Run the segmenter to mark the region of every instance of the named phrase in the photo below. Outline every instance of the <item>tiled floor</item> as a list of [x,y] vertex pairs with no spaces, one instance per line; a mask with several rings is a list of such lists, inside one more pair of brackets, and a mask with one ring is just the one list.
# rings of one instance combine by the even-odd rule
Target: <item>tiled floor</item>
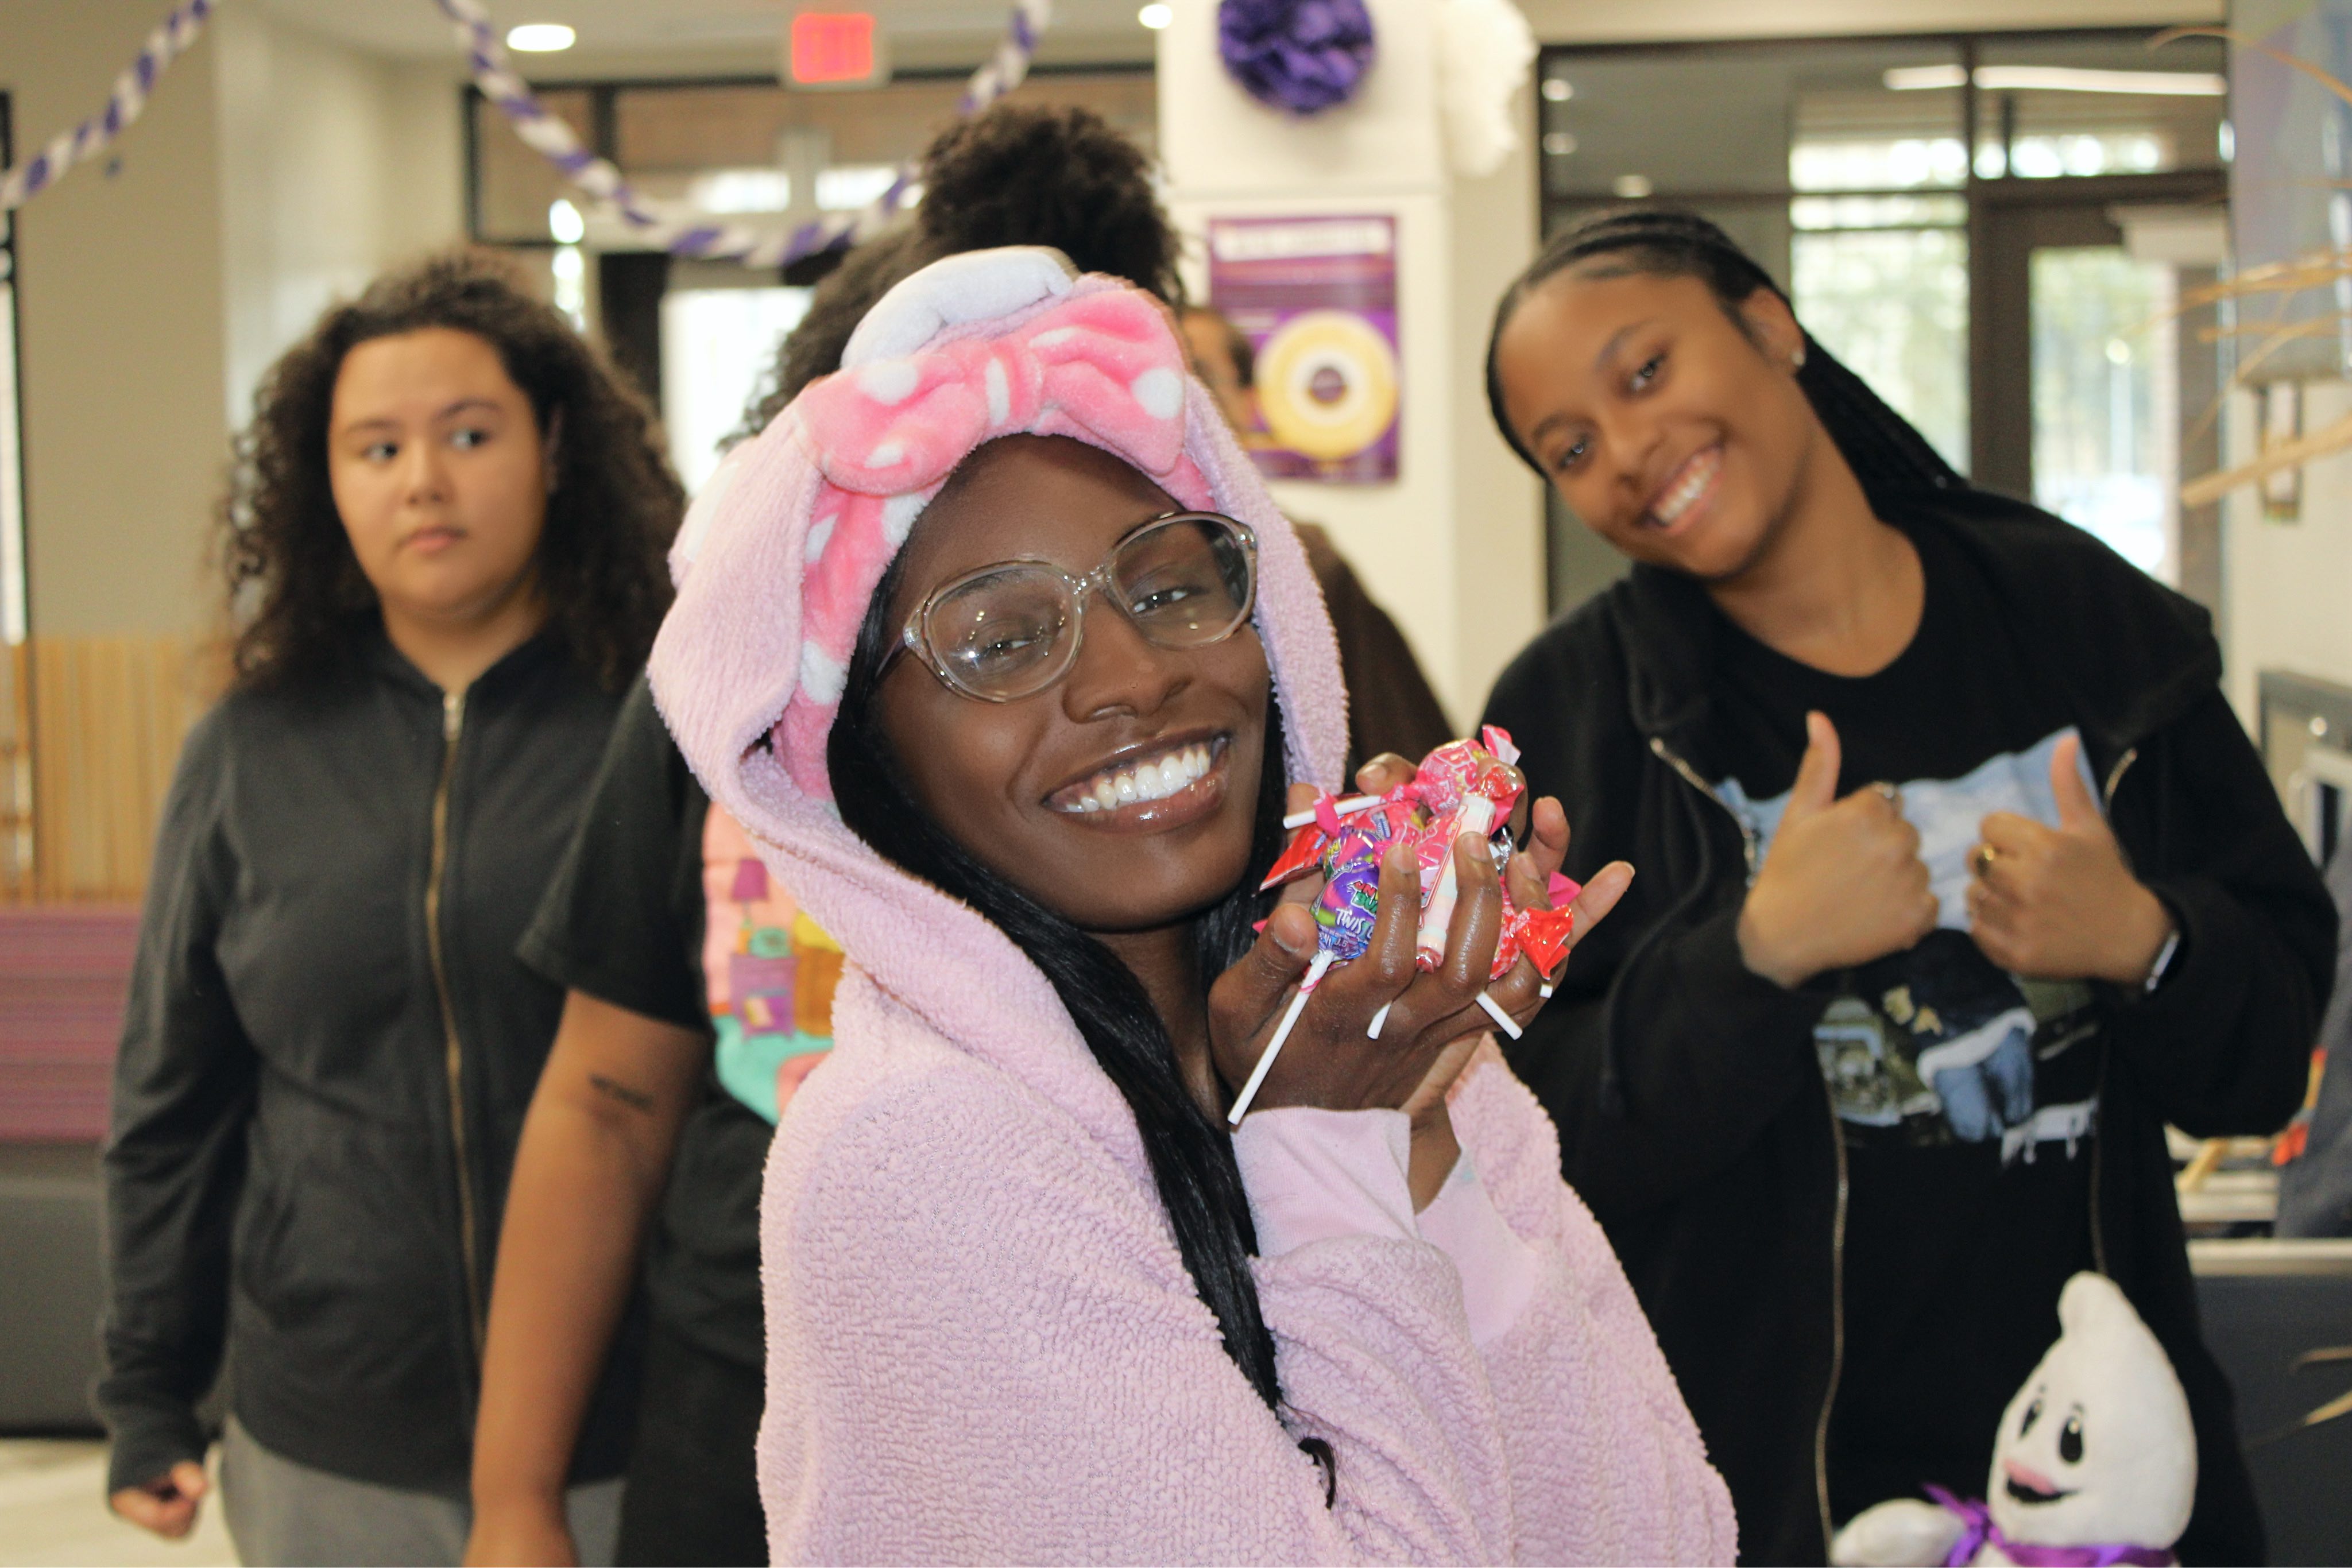
[[191,1536],[177,1542],[167,1542],[119,1520],[106,1508],[102,1496],[106,1449],[99,1441],[0,1438],[0,1567],[112,1564],[127,1568],[233,1568],[238,1562],[213,1500],[209,1499]]

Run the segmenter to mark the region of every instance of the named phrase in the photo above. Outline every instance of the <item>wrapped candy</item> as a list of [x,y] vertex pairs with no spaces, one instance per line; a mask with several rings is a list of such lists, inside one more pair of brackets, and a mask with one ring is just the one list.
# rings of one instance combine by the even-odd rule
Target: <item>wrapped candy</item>
[[1299,867],[1320,865],[1326,880],[1312,909],[1317,929],[1317,950],[1291,1003],[1229,1113],[1229,1122],[1238,1125],[1300,1016],[1309,996],[1335,964],[1353,961],[1368,949],[1378,912],[1381,854],[1392,836],[1390,812],[1366,810],[1342,828],[1331,818],[1334,831],[1317,840],[1318,855]]
[[[1483,745],[1459,740],[1435,749],[1424,759],[1410,787],[1430,816],[1420,831],[1419,852],[1423,906],[1416,937],[1416,958],[1423,969],[1433,969],[1441,959],[1458,893],[1452,845],[1465,832],[1490,838],[1507,821],[1521,793],[1521,779],[1510,765],[1519,754],[1506,732],[1490,725],[1482,731]],[[1504,1026],[1516,1039],[1518,1030],[1507,1021]],[[1493,977],[1507,972],[1509,966],[1504,963]]]
[[[1465,831],[1489,839],[1498,872],[1506,868],[1513,849],[1507,825],[1524,786],[1514,767],[1519,753],[1506,730],[1488,725],[1476,741],[1455,741],[1431,752],[1410,779],[1382,796],[1320,797],[1312,809],[1285,818],[1295,835],[1263,883],[1269,889],[1320,868],[1326,882],[1314,907],[1318,950],[1294,999],[1228,1115],[1238,1124],[1302,1011],[1307,996],[1335,964],[1351,961],[1367,950],[1377,913],[1380,855],[1388,842],[1402,840],[1412,849],[1419,871],[1421,904],[1415,939],[1416,966],[1429,971],[1441,962],[1458,892],[1453,846]],[[1500,980],[1524,955],[1546,977],[1544,994],[1573,936],[1576,883],[1556,874],[1549,890],[1555,909],[1519,910],[1504,886],[1503,923],[1488,979]],[[1509,1014],[1483,989],[1476,998],[1499,1027],[1515,1040],[1522,1032]],[[1384,1007],[1371,1019],[1368,1033],[1377,1040],[1389,1010]]]

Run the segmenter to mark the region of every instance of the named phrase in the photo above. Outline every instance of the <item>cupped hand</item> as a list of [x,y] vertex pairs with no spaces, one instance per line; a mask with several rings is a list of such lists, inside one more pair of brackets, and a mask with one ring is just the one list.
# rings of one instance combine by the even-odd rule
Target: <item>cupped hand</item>
[[1968,895],[1971,934],[1990,960],[2013,973],[2040,979],[2103,979],[2127,986],[2143,984],[2174,927],[2168,909],[2135,876],[2080,770],[2080,740],[2070,734],[2053,748],[2050,776],[2061,821],[2056,828],[2012,813],[1991,813],[1980,824],[1981,841],[1970,853],[1971,880]]
[[[1542,977],[1524,956],[1500,980],[1488,980],[1502,923],[1502,883],[1484,837],[1466,833],[1454,845],[1458,896],[1441,961],[1431,972],[1419,969],[1413,950],[1421,907],[1418,867],[1409,849],[1391,844],[1380,861],[1379,909],[1364,956],[1330,970],[1311,997],[1254,1103],[1257,1109],[1302,1104],[1337,1110],[1400,1109],[1414,1119],[1414,1199],[1424,1204],[1453,1163],[1430,1157],[1453,1143],[1444,1099],[1492,1022],[1476,999],[1482,989],[1522,1024],[1540,1008]],[[1254,948],[1213,985],[1210,1000],[1212,1049],[1217,1071],[1229,1087],[1244,1082],[1257,1063],[1315,953],[1318,928],[1307,907],[1320,892],[1320,878],[1308,877],[1286,890]],[[1559,803],[1548,798],[1532,808],[1528,849],[1514,856],[1509,868],[1513,901],[1524,908],[1549,908],[1549,883],[1564,860],[1570,831]],[[1579,938],[1615,905],[1632,879],[1632,869],[1620,862],[1595,874],[1574,904]],[[1385,757],[1367,765],[1357,780],[1368,792],[1381,793],[1411,771],[1400,759]],[[1371,1019],[1387,1008],[1379,1039],[1369,1036]]]
[[169,1540],[187,1536],[196,1521],[201,1500],[209,1490],[209,1480],[201,1463],[183,1459],[166,1472],[139,1485],[117,1490],[109,1500],[112,1511],[127,1521]]
[[1769,853],[1746,897],[1737,929],[1741,956],[1749,971],[1790,988],[1827,971],[1860,965],[1914,946],[1937,926],[1938,908],[1919,849],[1920,834],[1904,817],[1893,790],[1869,786],[1840,800],[1834,795],[1841,765],[1840,739],[1826,715],[1807,715],[1809,745]]

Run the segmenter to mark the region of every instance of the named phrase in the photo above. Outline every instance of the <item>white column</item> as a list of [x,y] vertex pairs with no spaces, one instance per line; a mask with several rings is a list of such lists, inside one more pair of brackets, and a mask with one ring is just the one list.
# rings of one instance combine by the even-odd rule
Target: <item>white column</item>
[[[1204,235],[1211,217],[1384,214],[1397,220],[1399,348],[1402,377],[1400,476],[1393,483],[1348,486],[1284,481],[1272,488],[1290,516],[1325,524],[1372,592],[1402,627],[1458,727],[1474,723],[1496,674],[1541,625],[1546,595],[1539,487],[1494,433],[1485,410],[1483,367],[1486,326],[1496,297],[1535,249],[1537,198],[1533,156],[1524,148],[1492,176],[1463,180],[1451,172],[1438,113],[1432,0],[1368,0],[1380,56],[1356,100],[1302,122],[1256,103],[1228,78],[1217,53],[1215,0],[1174,0],[1174,19],[1159,38],[1160,147],[1170,182],[1169,209],[1192,238],[1190,284],[1205,294]],[[1516,112],[1531,135],[1535,117],[1523,100]]]

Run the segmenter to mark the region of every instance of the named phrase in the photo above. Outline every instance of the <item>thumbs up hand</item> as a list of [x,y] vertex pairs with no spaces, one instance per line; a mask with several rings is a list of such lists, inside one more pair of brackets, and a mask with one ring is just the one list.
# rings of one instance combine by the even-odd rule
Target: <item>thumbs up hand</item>
[[1919,833],[1902,815],[1893,789],[1873,785],[1839,800],[1835,794],[1841,762],[1840,741],[1827,716],[1808,714],[1808,747],[1770,849],[1745,902],[1738,928],[1741,956],[1750,971],[1785,987],[1794,987],[1826,971],[1855,966],[1914,946],[1936,926],[1938,907],[1919,850]]
[[2143,984],[2174,927],[2169,912],[2132,873],[2081,771],[2079,737],[2068,734],[2053,749],[2050,774],[2060,819],[2056,828],[2011,813],[1992,813],[1982,820],[1979,843],[1969,854],[1971,879],[1968,897],[1972,936],[1988,957],[2005,969],[2036,979],[2104,979],[2129,987]]

